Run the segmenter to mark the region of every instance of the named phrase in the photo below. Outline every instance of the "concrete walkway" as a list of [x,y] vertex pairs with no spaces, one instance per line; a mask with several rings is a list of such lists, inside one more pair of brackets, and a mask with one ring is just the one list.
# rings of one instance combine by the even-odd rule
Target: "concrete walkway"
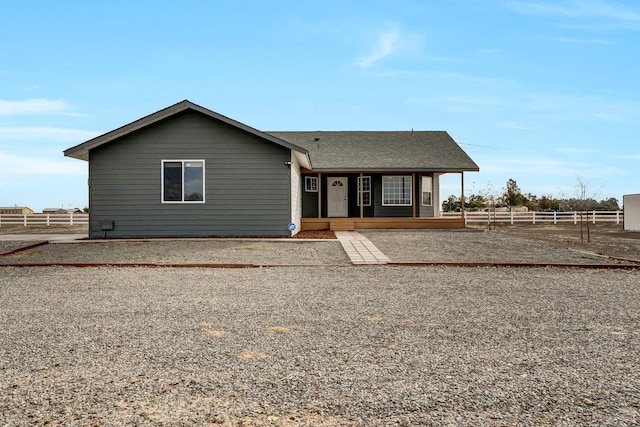
[[353,231],[336,231],[335,234],[340,243],[354,265],[365,265],[386,264],[390,262],[389,258],[380,251],[369,239],[357,232]]
[[39,234],[35,233],[33,234],[0,234],[0,241],[38,241],[61,242],[70,242],[88,238],[86,233],[82,234]]

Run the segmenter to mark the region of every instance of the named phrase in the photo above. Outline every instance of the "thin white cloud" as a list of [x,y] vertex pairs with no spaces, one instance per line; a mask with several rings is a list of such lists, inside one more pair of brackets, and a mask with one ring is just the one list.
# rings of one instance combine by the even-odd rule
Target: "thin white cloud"
[[542,129],[542,125],[525,125],[513,122],[504,122],[497,124],[497,127],[514,130],[521,131],[533,131]]
[[380,35],[376,45],[371,53],[367,56],[361,57],[356,60],[357,65],[363,68],[368,68],[374,65],[383,59],[393,54],[398,48],[400,44],[400,39],[401,35],[399,29],[393,29],[380,34]]
[[80,162],[62,158],[59,160],[54,160],[36,157],[15,155],[0,151],[0,171],[2,171],[0,178],[21,175],[63,175],[70,176],[85,175],[87,172],[87,166],[85,162]]
[[17,115],[40,114],[62,113],[68,110],[70,107],[67,103],[61,100],[41,99],[29,99],[21,101],[14,101],[0,100],[0,115]]
[[0,127],[0,141],[47,141],[70,142],[81,142],[92,138],[100,134],[99,132],[76,129],[48,127]]
[[[640,122],[640,104],[634,101],[622,101],[592,96],[581,96],[550,93],[519,93],[512,91],[506,94],[505,89],[496,90],[497,95],[489,95],[468,93],[455,94],[436,99],[424,100],[427,104],[432,105],[435,101],[441,110],[453,113],[501,114],[503,119],[495,126],[520,130],[533,130],[542,128],[544,123],[571,122],[601,122],[636,123]],[[406,102],[421,104],[419,99],[411,99]],[[507,115],[512,118],[506,120]]]
[[516,175],[531,174],[546,177],[566,177],[583,176],[587,177],[622,176],[626,174],[625,170],[620,168],[586,162],[578,162],[549,157],[540,156],[523,158],[516,157],[499,159],[487,159],[483,164],[483,169],[489,171],[493,174],[511,174]]
[[576,44],[599,45],[610,45],[614,43],[608,40],[598,39],[585,39],[581,38],[561,37],[549,37],[545,40],[569,44]]
[[508,7],[515,12],[523,14],[545,16],[555,16],[578,20],[586,20],[598,25],[590,25],[582,26],[581,29],[595,30],[600,29],[617,29],[640,30],[640,7],[628,5],[618,1],[606,0],[565,0],[556,2],[544,1],[514,1],[509,3]]
[[558,148],[554,151],[565,153],[574,154],[605,154],[600,151],[593,149],[588,148],[568,147],[564,148],[560,147],[562,148]]

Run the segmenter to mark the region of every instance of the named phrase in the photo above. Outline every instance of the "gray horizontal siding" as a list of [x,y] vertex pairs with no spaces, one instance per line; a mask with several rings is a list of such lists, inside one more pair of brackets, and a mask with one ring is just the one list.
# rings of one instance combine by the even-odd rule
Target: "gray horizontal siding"
[[[114,220],[115,228],[107,234],[114,237],[232,235],[288,235],[287,225],[290,220],[289,198],[290,194],[290,170],[284,163],[290,160],[289,150],[234,127],[196,112],[185,112],[143,129],[90,152],[90,229],[92,238],[102,236],[101,224],[103,220]],[[205,203],[173,204],[161,203],[161,160],[201,160],[205,160]]]

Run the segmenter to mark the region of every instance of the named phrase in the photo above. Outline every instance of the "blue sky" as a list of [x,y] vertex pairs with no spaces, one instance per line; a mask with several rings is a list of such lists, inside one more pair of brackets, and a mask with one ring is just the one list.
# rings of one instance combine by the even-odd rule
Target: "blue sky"
[[[0,206],[29,206],[38,211],[46,207],[87,207],[87,163],[62,157],[62,150],[185,99],[262,130],[446,130],[481,167],[481,172],[465,174],[466,193],[499,193],[509,178],[515,179],[524,193],[562,197],[575,196],[578,179],[587,184],[589,193],[599,199],[639,193],[640,135],[640,4],[635,1],[510,0],[270,1],[90,1],[0,0]],[[459,174],[443,179],[443,196],[459,192]]]

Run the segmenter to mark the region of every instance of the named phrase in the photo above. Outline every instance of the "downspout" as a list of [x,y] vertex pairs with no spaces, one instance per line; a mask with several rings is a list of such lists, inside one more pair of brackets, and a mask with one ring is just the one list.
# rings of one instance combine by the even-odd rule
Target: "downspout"
[[[93,193],[91,189],[92,185],[91,178],[92,178],[91,169],[91,163],[90,159],[91,157],[91,153],[89,150],[88,157],[88,195],[88,206],[89,210],[88,215],[89,215],[88,222],[88,237],[91,238],[92,224],[92,203]],[[106,230],[104,233],[106,238]]]
[[[294,215],[294,210],[292,194],[292,174],[294,173],[293,169],[293,150],[289,150],[290,158],[288,162],[285,162],[285,165],[287,165],[288,172],[288,212],[289,220],[287,224],[293,223],[295,214]],[[293,236],[293,230],[288,229],[289,238]]]

